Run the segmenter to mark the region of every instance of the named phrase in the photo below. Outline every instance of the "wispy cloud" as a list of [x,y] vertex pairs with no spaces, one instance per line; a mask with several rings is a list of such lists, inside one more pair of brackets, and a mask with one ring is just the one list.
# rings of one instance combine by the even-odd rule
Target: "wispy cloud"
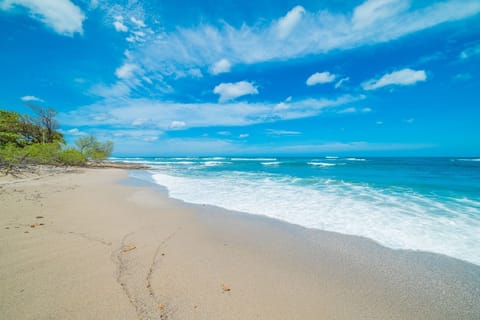
[[219,102],[223,103],[224,102],[236,99],[236,98],[247,95],[255,95],[259,93],[257,87],[253,83],[245,81],[242,81],[234,83],[222,83],[218,85],[214,88],[213,93],[220,95]]
[[317,72],[313,74],[306,80],[306,85],[311,86],[319,84],[329,83],[335,81],[336,77],[336,75],[329,73],[331,72],[326,71],[324,72]]
[[137,65],[129,63],[126,63],[120,67],[116,69],[115,74],[118,78],[125,79],[127,79],[133,76],[134,72],[140,68]]
[[268,135],[275,136],[295,136],[302,135],[302,132],[296,131],[287,130],[283,130],[267,129],[266,132]]
[[[345,14],[334,13],[326,10],[311,12],[299,6],[295,7],[277,20],[249,25],[244,24],[240,28],[236,28],[225,22],[221,25],[204,24],[189,28],[178,27],[172,32],[157,30],[149,37],[149,41],[142,46],[141,50],[133,51],[131,58],[136,63],[141,64],[146,71],[168,76],[193,68],[198,68],[203,71],[210,69],[225,58],[231,66],[235,64],[249,64],[270,61],[297,58],[312,54],[320,54],[335,50],[347,49],[395,40],[403,36],[447,22],[467,18],[480,12],[480,2],[472,0],[453,0],[436,3],[419,8],[411,8],[408,1],[400,0],[369,0]],[[227,70],[226,66],[217,70]]]
[[288,102],[288,108],[283,110],[276,110],[277,103],[262,103],[226,102],[222,104],[212,103],[183,103],[165,102],[148,99],[131,99],[100,102],[96,104],[79,108],[59,115],[59,121],[65,125],[74,126],[111,126],[113,131],[119,128],[149,127],[162,130],[170,130],[173,121],[182,121],[188,123],[188,128],[201,127],[224,126],[245,126],[262,123],[270,123],[282,120],[298,119],[315,116],[332,109],[354,102],[362,100],[365,96],[343,95],[333,99],[308,99]]
[[480,55],[480,44],[476,44],[478,45],[474,45],[464,50],[460,53],[460,58],[464,60],[467,59]]
[[44,100],[40,98],[35,96],[27,95],[28,96],[24,96],[20,98],[22,101],[26,102],[30,102],[34,101],[39,102],[44,102]]
[[344,83],[350,80],[350,78],[349,77],[346,77],[342,78],[338,81],[337,81],[335,85],[335,89],[337,89],[341,87]]
[[283,39],[289,36],[294,30],[301,20],[306,11],[302,6],[296,6],[291,10],[283,17],[276,22],[277,34],[280,39]]
[[172,121],[169,127],[171,129],[182,129],[186,127],[187,126],[186,122],[182,121],[175,120],[173,121]]
[[386,74],[381,77],[377,79],[372,79],[367,81],[362,84],[362,87],[366,90],[375,90],[386,86],[397,85],[405,86],[409,85],[413,85],[418,82],[422,82],[427,80],[427,76],[424,70],[414,70],[408,68],[396,71]]
[[83,34],[83,22],[85,19],[85,15],[79,7],[69,0],[4,0],[0,2],[0,9],[8,11],[12,9],[16,6],[24,7],[28,10],[30,17],[43,23],[61,35],[72,36],[76,33]]
[[337,113],[342,114],[346,114],[363,113],[368,113],[372,112],[372,109],[368,107],[360,108],[350,107],[348,108],[339,110]]

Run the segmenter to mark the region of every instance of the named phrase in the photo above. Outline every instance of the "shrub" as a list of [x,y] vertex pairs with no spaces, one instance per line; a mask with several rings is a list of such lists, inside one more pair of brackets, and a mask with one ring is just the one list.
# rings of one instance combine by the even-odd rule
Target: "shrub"
[[58,160],[58,154],[61,148],[59,143],[47,143],[43,144],[36,144],[28,145],[23,148],[23,153],[27,156],[28,162],[36,164],[55,164]]
[[79,151],[73,148],[69,148],[62,150],[58,155],[58,161],[62,164],[66,165],[79,166],[84,165],[86,162],[86,157]]
[[22,160],[26,158],[26,155],[23,148],[18,147],[15,143],[9,143],[0,147],[0,160],[2,160],[2,162],[9,163],[18,163],[22,161]]

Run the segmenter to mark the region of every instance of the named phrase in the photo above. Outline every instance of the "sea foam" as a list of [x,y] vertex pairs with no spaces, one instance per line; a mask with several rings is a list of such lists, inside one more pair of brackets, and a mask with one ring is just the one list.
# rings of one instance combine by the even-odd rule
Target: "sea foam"
[[466,199],[454,199],[444,202],[426,197],[410,190],[399,189],[395,191],[387,191],[360,184],[347,183],[330,179],[317,179],[315,183],[305,179],[245,172],[229,172],[228,174],[204,176],[182,176],[155,172],[152,177],[156,183],[167,187],[170,196],[191,203],[212,205],[247,213],[263,215],[306,227],[368,237],[388,247],[436,252],[469,261],[480,265],[480,221],[475,218],[480,216],[480,208],[477,201]]

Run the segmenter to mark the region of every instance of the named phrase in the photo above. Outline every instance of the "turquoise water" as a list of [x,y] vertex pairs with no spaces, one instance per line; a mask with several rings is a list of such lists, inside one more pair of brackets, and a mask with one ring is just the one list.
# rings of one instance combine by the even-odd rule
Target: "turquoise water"
[[368,237],[388,247],[402,249],[429,251],[444,254],[480,265],[480,158],[356,158],[350,157],[280,158],[204,157],[186,157],[182,158],[113,158],[114,161],[145,163],[153,168],[148,172],[153,181],[167,188],[171,197],[193,203],[213,205],[247,213],[263,215],[306,227]]

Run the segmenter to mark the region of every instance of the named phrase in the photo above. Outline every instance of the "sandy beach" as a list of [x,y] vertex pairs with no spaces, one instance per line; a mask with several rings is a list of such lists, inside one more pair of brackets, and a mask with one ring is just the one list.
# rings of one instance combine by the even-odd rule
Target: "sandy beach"
[[0,177],[0,313],[2,319],[480,319],[480,267],[475,265],[441,255],[385,248],[365,238],[307,229],[263,217],[231,212],[214,207],[189,205],[169,198],[164,190],[128,178],[128,170],[114,168],[102,169],[79,169],[14,179]]

